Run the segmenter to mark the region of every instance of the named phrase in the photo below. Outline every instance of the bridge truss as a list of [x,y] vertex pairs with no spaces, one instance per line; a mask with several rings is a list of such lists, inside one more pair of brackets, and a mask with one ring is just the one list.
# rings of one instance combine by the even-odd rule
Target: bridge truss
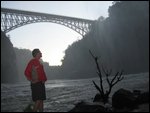
[[29,24],[40,22],[50,22],[63,25],[75,31],[81,35],[83,36],[89,32],[94,21],[92,20],[83,19],[71,17],[57,15],[42,13],[33,12],[27,11],[17,10],[11,9],[1,8],[1,30],[6,33],[19,27]]

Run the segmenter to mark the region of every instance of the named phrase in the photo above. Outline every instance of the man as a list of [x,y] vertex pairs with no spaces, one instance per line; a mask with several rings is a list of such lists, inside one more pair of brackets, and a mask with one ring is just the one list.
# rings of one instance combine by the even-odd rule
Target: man
[[33,112],[37,112],[38,110],[42,112],[43,110],[43,100],[46,100],[45,84],[45,82],[47,79],[46,75],[44,71],[43,65],[41,64],[40,59],[42,56],[42,54],[39,49],[35,49],[32,51],[33,59],[31,59],[27,66],[25,70],[25,75],[27,79],[31,82],[32,98],[32,99],[35,103],[33,110]]

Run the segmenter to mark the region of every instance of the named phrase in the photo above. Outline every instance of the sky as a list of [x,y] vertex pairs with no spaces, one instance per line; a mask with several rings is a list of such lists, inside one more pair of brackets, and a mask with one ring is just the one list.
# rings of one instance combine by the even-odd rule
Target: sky
[[[65,54],[64,52],[67,48],[70,45],[74,42],[78,40],[82,39],[82,36],[73,30],[67,27],[58,24],[47,22],[43,22],[39,23],[35,23],[26,25],[15,29],[7,33],[10,37],[10,39],[14,47],[32,50],[35,48],[39,48],[40,49],[42,53],[42,57],[43,61],[48,62],[50,66],[55,66],[60,65],[62,64],[61,60],[62,60]],[[112,1],[1,1],[1,8],[10,8],[20,10],[32,11],[36,12],[52,14],[66,16],[80,18],[92,20],[94,20],[98,19],[98,17],[102,16],[106,18],[107,16],[108,18],[108,7],[112,5]]]

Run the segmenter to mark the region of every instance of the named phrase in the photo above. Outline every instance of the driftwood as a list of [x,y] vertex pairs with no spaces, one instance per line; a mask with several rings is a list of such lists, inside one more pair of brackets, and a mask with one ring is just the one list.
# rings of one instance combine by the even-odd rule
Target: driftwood
[[[99,77],[100,81],[100,86],[98,86],[95,82],[94,80],[93,83],[95,87],[99,92],[101,96],[103,104],[104,102],[104,105],[107,101],[108,103],[109,94],[111,93],[112,87],[118,83],[119,81],[123,80],[124,77],[122,76],[123,72],[123,69],[121,72],[117,72],[110,81],[109,76],[111,76],[112,72],[112,68],[109,72],[108,69],[105,68],[105,70],[102,64],[100,69],[100,67],[98,61],[98,57],[94,56],[92,52],[89,50],[90,53],[94,60],[96,64],[97,69],[97,73]],[[105,75],[106,79],[106,80],[109,86],[109,89],[105,91],[104,90],[103,85],[102,74],[102,70]]]

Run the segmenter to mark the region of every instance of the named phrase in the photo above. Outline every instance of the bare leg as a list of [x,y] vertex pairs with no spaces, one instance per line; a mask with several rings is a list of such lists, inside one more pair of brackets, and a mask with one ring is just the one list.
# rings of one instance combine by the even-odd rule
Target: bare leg
[[43,112],[43,100],[41,100],[40,103],[39,111],[42,112]]
[[40,106],[41,100],[37,100],[35,103],[33,110],[33,112],[37,112],[37,110],[38,110]]

